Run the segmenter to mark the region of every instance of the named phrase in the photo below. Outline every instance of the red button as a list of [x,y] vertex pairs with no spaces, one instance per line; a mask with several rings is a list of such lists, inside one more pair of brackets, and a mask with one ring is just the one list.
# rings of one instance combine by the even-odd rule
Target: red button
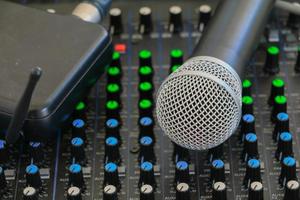
[[126,53],[126,45],[124,44],[115,44],[114,49],[116,51],[123,54]]

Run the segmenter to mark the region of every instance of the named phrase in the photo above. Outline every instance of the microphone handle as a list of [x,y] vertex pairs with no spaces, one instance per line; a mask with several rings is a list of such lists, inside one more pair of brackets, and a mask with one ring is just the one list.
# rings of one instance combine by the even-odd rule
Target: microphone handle
[[225,62],[235,69],[235,70],[241,77],[243,74],[243,70],[248,63],[251,56],[257,47],[267,22],[270,13],[275,4],[275,0],[223,0],[216,10],[214,17],[212,18],[203,34],[203,35],[194,51],[193,56],[209,56],[217,58]]

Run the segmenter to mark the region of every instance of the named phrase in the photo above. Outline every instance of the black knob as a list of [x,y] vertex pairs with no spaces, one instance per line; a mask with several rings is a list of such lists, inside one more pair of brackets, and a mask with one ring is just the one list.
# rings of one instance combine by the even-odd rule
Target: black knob
[[213,183],[218,182],[225,182],[225,165],[223,161],[218,159],[216,160],[214,160],[211,165],[211,180]]
[[258,158],[259,156],[258,151],[257,138],[256,134],[252,133],[247,133],[244,140],[244,146],[242,154],[242,159],[245,163],[246,162],[250,159],[254,158]]
[[179,161],[176,163],[175,170],[175,183],[182,183],[180,182],[189,183],[190,181],[189,168],[189,164],[185,161]]
[[198,24],[198,29],[199,31],[203,31],[204,28],[208,23],[209,22],[212,15],[212,9],[210,5],[201,5],[199,8],[198,13],[199,11]]
[[255,181],[251,183],[248,191],[248,200],[263,200],[263,186],[261,182]]
[[108,118],[105,123],[106,138],[107,137],[116,137],[120,143],[121,140],[120,133],[120,127],[121,125],[119,120],[114,118]]
[[[153,71],[152,64],[152,55],[151,51],[147,50],[143,49],[145,50],[141,50],[139,53],[139,65],[140,67],[145,66],[149,66]],[[153,80],[147,80],[150,82]],[[140,80],[143,81],[148,81],[146,80]],[[146,70],[145,70],[146,72],[148,71]]]
[[117,164],[111,162],[106,164],[105,163],[104,174],[104,185],[112,185],[116,186],[116,187],[119,191],[121,187],[121,185],[119,177],[118,168]]
[[142,99],[146,99],[153,100],[153,89],[154,91],[153,84],[150,82],[142,82],[138,84],[139,98]]
[[282,132],[279,137],[277,148],[275,155],[275,156],[277,160],[281,160],[286,157],[289,156],[293,156],[293,146],[292,142],[293,142],[292,134],[288,132]]
[[171,49],[170,56],[170,64],[171,62],[170,68],[171,66],[170,70],[170,74],[171,73],[177,70],[177,68],[183,64],[184,56],[184,54],[182,50],[178,49],[173,49],[172,51]]
[[111,34],[115,35],[119,35],[119,34],[123,33],[123,28],[122,17],[122,13],[121,9],[117,8],[112,8],[112,10],[111,8],[109,12],[110,18],[110,25],[109,29]]
[[86,115],[87,107],[85,102],[84,101],[80,101],[76,106],[73,114],[73,118],[78,119],[84,119],[84,120],[86,119]]
[[152,200],[156,199],[154,197],[154,189],[151,185],[147,184],[143,185],[140,188],[140,200]]
[[107,137],[105,141],[105,161],[103,162],[107,163],[111,162],[113,163],[120,164],[121,162],[121,158],[119,148],[119,142],[117,138],[115,137]]
[[155,163],[156,160],[154,150],[154,142],[152,138],[148,136],[143,136],[145,137],[141,137],[141,139],[139,141],[140,146],[139,161],[144,162],[144,161],[148,161],[152,163]]
[[67,200],[82,200],[81,189],[75,186],[71,186],[73,187],[69,187],[67,191]]
[[0,190],[2,190],[6,188],[7,184],[5,175],[4,170],[1,166],[0,168]]
[[75,186],[81,188],[84,186],[84,181],[82,169],[81,165],[77,164],[72,164],[71,166],[70,164],[69,171],[69,185]]
[[154,121],[152,117],[140,117],[138,125],[139,125],[139,132],[140,130],[139,138],[143,137],[144,136],[148,136],[152,138],[155,143],[154,133],[153,131],[154,125]]
[[115,66],[109,66],[107,69],[107,81],[108,85],[110,83],[116,83],[120,85],[121,85],[122,72],[119,67]]
[[139,184],[140,188],[141,186],[146,184],[151,185],[154,187],[156,184],[154,174],[154,167],[152,163],[147,161],[143,162],[142,162],[140,166],[140,175]]
[[285,192],[283,200],[300,200],[299,191],[299,182],[295,180],[291,180],[289,181],[288,181],[285,188]]
[[291,180],[295,180],[297,179],[296,174],[296,161],[293,157],[289,156],[284,158],[283,159],[281,163],[281,171],[280,175],[279,180],[280,185],[282,186],[286,185],[287,182]]
[[8,151],[6,141],[2,140],[0,140],[0,164],[6,164],[8,160]]
[[253,98],[250,96],[243,96],[242,99],[242,115],[248,114],[252,114],[253,116]]
[[284,92],[285,84],[284,80],[280,79],[281,78],[277,78],[273,80],[272,83],[270,95],[268,100],[268,104],[271,106],[275,105],[274,104],[275,98],[277,96],[284,96]]
[[267,48],[266,54],[266,59],[264,68],[264,72],[272,75],[278,73],[280,71],[279,64],[279,56],[280,52],[278,47],[276,46],[271,46]]
[[115,101],[120,102],[121,100],[120,101],[121,91],[121,86],[119,84],[115,83],[109,83],[106,87],[107,100],[117,100]]
[[[110,66],[113,66],[118,68],[120,72],[121,76],[122,74],[122,68],[121,57],[121,53],[117,51],[114,51],[112,55],[112,62],[111,60]],[[109,73],[108,75],[110,75]]]
[[147,7],[141,7],[139,10],[140,21],[139,26],[139,32],[142,34],[147,34],[151,33],[153,29],[152,16],[152,12],[151,8]]
[[242,141],[244,141],[245,135],[248,133],[255,133],[255,117],[251,114],[246,114],[242,116],[241,127],[240,136],[239,134],[239,139]]
[[191,199],[190,194],[190,188],[189,184],[185,183],[178,183],[176,186],[176,200],[189,200]]
[[120,110],[121,108],[120,103],[114,100],[110,100],[106,102],[106,116],[109,118],[114,118],[118,120],[119,122],[120,120]]
[[295,68],[294,68],[296,73],[300,73],[300,47],[298,47],[297,54],[297,59],[295,64]]
[[286,113],[278,113],[276,119],[275,125],[272,137],[275,142],[277,142],[279,138],[280,133],[285,132],[289,132],[289,115]]
[[222,159],[224,151],[223,153],[223,144],[221,144],[211,149],[209,149],[207,156],[208,162],[211,163],[212,163],[213,160]]
[[213,185],[212,200],[227,200],[227,191],[226,184],[223,182],[215,182]]
[[247,163],[246,169],[246,173],[244,178],[244,182],[243,183],[246,188],[249,188],[250,184],[255,181],[261,181],[260,165],[260,161],[256,159],[250,159]]
[[174,148],[173,153],[173,160],[176,164],[179,161],[184,161],[189,162],[190,160],[189,150],[178,145],[174,143],[173,144]]
[[250,96],[251,98],[252,94],[252,83],[249,79],[245,79],[242,84],[242,95],[245,96]]
[[27,185],[31,186],[37,189],[41,187],[42,185],[41,177],[40,174],[39,169],[36,165],[32,164],[31,164],[26,167],[26,181]]
[[171,6],[169,9],[170,18],[169,19],[169,26],[168,28],[170,32],[174,33],[178,33],[182,31],[183,29],[182,12],[182,8],[179,6]]
[[29,154],[31,158],[32,158],[35,163],[40,163],[44,161],[44,155],[43,148],[43,144],[39,142],[29,142]]
[[287,98],[284,96],[276,96],[275,99],[272,111],[271,118],[271,120],[274,124],[276,121],[277,115],[282,112],[287,112]]
[[141,99],[138,104],[139,112],[140,117],[145,117],[147,116],[153,118],[153,110],[154,106],[153,105],[153,101],[149,99]]
[[33,187],[27,186],[29,187],[24,188],[23,193],[23,200],[38,200],[38,191]]
[[84,142],[80,137],[76,137],[71,140],[71,151],[72,159],[74,158],[76,162],[81,162],[85,160]]
[[103,190],[103,200],[117,200],[118,198],[117,194],[118,190],[116,186],[112,185],[106,185]]
[[72,133],[73,137],[79,137],[84,140],[86,139],[86,134],[85,129],[86,131],[86,126],[85,122],[81,119],[75,119],[72,123]]

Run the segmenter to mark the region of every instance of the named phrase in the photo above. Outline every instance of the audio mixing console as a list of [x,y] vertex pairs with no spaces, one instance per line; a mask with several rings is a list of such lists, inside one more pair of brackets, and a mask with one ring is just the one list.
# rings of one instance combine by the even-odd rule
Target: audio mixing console
[[[196,200],[205,200],[209,199],[220,200],[253,200],[270,199],[299,200],[299,176],[300,164],[300,77],[299,18],[279,10],[273,12],[258,50],[247,68],[247,75],[243,83],[243,113],[240,128],[226,143],[207,152],[189,151],[173,144],[161,131],[155,117],[155,94],[160,84],[168,74],[176,70],[191,54],[205,27],[217,6],[218,0],[150,1],[125,0],[127,1],[114,1],[108,17],[103,24],[112,32],[115,48],[112,63],[85,99],[77,105],[72,116],[62,127],[56,138],[44,143],[33,141],[23,141],[11,146],[0,140],[0,199],[7,200],[82,200]],[[69,14],[79,1],[64,0],[56,1],[13,0],[14,2],[60,14]]]

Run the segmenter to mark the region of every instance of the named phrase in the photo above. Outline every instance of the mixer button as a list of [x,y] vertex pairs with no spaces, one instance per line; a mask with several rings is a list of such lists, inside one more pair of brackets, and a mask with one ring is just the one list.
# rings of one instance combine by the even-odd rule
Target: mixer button
[[141,137],[141,139],[139,141],[140,146],[139,161],[144,162],[144,161],[148,161],[152,163],[155,163],[156,160],[154,150],[154,142],[152,138],[148,136],[143,136],[145,137]]
[[120,144],[121,141],[120,132],[120,125],[121,127],[119,120],[114,118],[108,118],[105,123],[106,138],[107,137],[112,137],[110,136],[117,138]]
[[82,200],[81,189],[75,186],[71,186],[73,187],[69,187],[67,191],[67,200]]
[[140,188],[140,200],[152,200],[156,199],[154,197],[154,189],[151,185],[147,184],[143,185]]
[[251,98],[252,92],[252,83],[249,79],[245,79],[242,84],[242,95],[245,96],[250,96]]
[[297,54],[297,59],[295,64],[295,68],[294,68],[296,73],[300,73],[300,47],[298,47]]
[[285,186],[287,182],[291,180],[295,180],[297,179],[296,172],[296,161],[293,157],[289,156],[284,158],[283,159],[281,163],[281,174],[280,172],[279,182],[281,186]]
[[6,164],[8,160],[8,152],[7,145],[5,140],[0,140],[0,164]]
[[29,187],[24,188],[23,193],[23,200],[38,200],[38,191],[33,187],[27,186]]
[[182,8],[179,6],[171,6],[169,9],[169,16],[170,14],[169,21],[169,25],[168,30],[173,33],[178,33],[182,31],[183,29],[182,12]]
[[185,161],[179,161],[176,163],[175,170],[175,183],[179,183],[181,182],[188,183],[190,182],[189,169],[189,164]]
[[277,78],[272,81],[271,92],[268,100],[268,104],[271,106],[275,105],[274,104],[274,101],[276,96],[284,96],[284,92],[285,84],[284,80],[280,79],[281,78]]
[[211,180],[213,183],[218,182],[225,182],[225,166],[223,161],[218,159],[216,160],[214,160],[211,164],[210,171],[211,169]]
[[147,99],[141,99],[139,102],[138,106],[139,108],[139,113],[140,117],[142,117],[146,116],[153,117],[153,102],[151,100]]
[[116,163],[114,163],[110,162],[110,163],[105,164],[104,171],[104,186],[111,185],[117,186],[116,187],[118,191],[121,187],[121,184],[119,178],[118,167]]
[[116,100],[117,102],[121,102],[120,98],[121,92],[121,86],[119,84],[115,83],[111,83],[107,85],[106,88],[107,100]]
[[121,84],[121,80],[122,74],[120,69],[116,66],[109,66],[107,69],[107,81],[108,85],[110,83],[116,83],[120,85]]
[[216,182],[213,184],[212,199],[213,200],[227,200],[227,188],[225,183],[223,182]]
[[173,49],[172,51],[171,49],[170,56],[171,61],[170,59],[171,67],[171,72],[174,72],[172,68],[173,66],[177,65],[181,66],[183,64],[184,54],[182,50],[178,49]]
[[222,159],[224,153],[223,150],[223,144],[221,144],[211,149],[209,149],[207,156],[209,163],[210,163],[214,160],[218,159]]
[[85,121],[86,117],[86,114],[87,108],[86,104],[82,101],[80,101],[76,106],[74,111],[73,116],[76,119],[84,119]]
[[255,181],[261,181],[260,163],[260,161],[256,159],[251,159],[247,162],[246,171],[246,172],[243,183],[246,188],[249,188],[250,184]]
[[174,148],[173,153],[173,160],[176,164],[179,161],[184,161],[189,162],[190,160],[189,150],[178,145],[174,143],[173,144]]
[[115,35],[119,35],[119,34],[123,33],[123,28],[122,17],[122,13],[121,9],[117,8],[112,8],[112,10],[111,8],[109,12],[110,18],[110,25],[109,29],[111,34]]
[[276,96],[275,99],[271,115],[271,120],[274,124],[276,121],[277,115],[282,112],[287,112],[287,98],[284,96]]
[[35,163],[40,163],[44,161],[44,156],[43,147],[42,143],[38,142],[29,142],[29,154],[31,158],[32,158]]
[[248,195],[248,200],[261,200],[265,199],[262,197],[264,196],[263,193],[263,187],[262,183],[258,181],[255,181],[251,183],[249,188]]
[[82,169],[81,165],[77,164],[72,164],[71,166],[70,164],[69,171],[69,185],[75,186],[81,188],[84,186],[84,181]]
[[81,162],[85,160],[84,142],[81,138],[77,137],[76,137],[71,140],[71,154],[74,159],[75,157],[75,161],[77,162]]
[[252,158],[258,158],[259,156],[258,151],[257,138],[256,134],[252,133],[247,133],[245,136],[244,142],[244,146],[242,154],[242,160],[245,162]]
[[244,138],[247,133],[255,133],[255,117],[251,114],[246,114],[242,116],[241,127],[241,129],[239,139],[242,141],[244,141]]
[[190,193],[190,188],[189,184],[185,183],[178,183],[176,186],[176,200],[191,200]]
[[141,117],[138,122],[140,133],[139,139],[140,138],[144,136],[148,136],[152,138],[154,140],[155,140],[154,137],[153,129],[154,127],[154,121],[152,117]]
[[121,56],[120,52],[114,51],[112,55],[112,60],[110,66],[114,66],[118,68],[119,69],[121,74],[122,74],[122,67],[121,60]]
[[5,175],[4,170],[1,166],[0,168],[0,190],[2,190],[6,188],[7,184]]
[[151,185],[152,185],[154,188],[156,184],[154,174],[154,167],[152,163],[147,161],[143,162],[142,162],[140,166],[140,175],[139,184],[140,188],[141,186],[146,184]]
[[139,32],[142,34],[148,34],[152,32],[153,28],[152,16],[152,12],[151,8],[147,7],[141,7],[139,10],[139,15],[140,19],[139,26]]
[[250,96],[243,96],[242,99],[242,115],[248,114],[252,114],[253,116],[253,98]]
[[113,137],[107,137],[105,141],[105,163],[114,162],[112,163],[120,164],[121,162],[121,158],[119,148],[119,142],[117,138]]
[[116,186],[112,185],[106,185],[103,190],[103,200],[116,200],[118,199],[117,194],[118,190]]
[[152,55],[151,51],[147,50],[141,50],[139,53],[139,64],[140,68],[142,66],[148,66],[152,68],[150,69],[154,69],[152,67]]
[[300,186],[298,181],[294,180],[291,180],[286,183],[285,192],[283,200],[298,200],[300,199],[299,192],[299,188]]
[[284,158],[288,156],[293,156],[293,147],[292,143],[293,139],[291,133],[287,132],[282,132],[279,137],[277,148],[275,155],[276,159],[278,160],[282,160],[282,158]]
[[150,82],[141,82],[138,87],[139,95],[140,99],[148,99],[153,100],[153,84]]
[[272,137],[275,142],[277,142],[279,137],[280,133],[284,132],[288,132],[289,130],[289,115],[287,113],[281,112],[282,113],[278,113],[276,119],[275,127],[274,128],[273,135]]
[[116,118],[114,119],[120,120],[120,105],[117,101],[113,100],[108,100],[106,103],[106,116],[112,118]]
[[81,119],[75,119],[72,123],[72,136],[75,137],[79,137],[83,139],[84,141],[86,138],[86,123]]
[[148,82],[152,83],[153,81],[153,68],[149,66],[142,66],[141,67],[140,66],[138,70],[139,76],[140,83],[141,82]]
[[39,189],[42,185],[41,177],[40,174],[39,169],[36,165],[32,164],[31,164],[27,166],[25,172],[26,170],[26,184],[29,186],[31,186],[37,189]]
[[280,51],[278,47],[274,46],[271,46],[267,48],[266,54],[266,59],[264,68],[264,72],[265,72],[272,75],[278,73],[280,71],[279,64],[279,57]]
[[212,9],[210,5],[201,5],[198,9],[199,16],[198,19],[198,25],[197,27],[199,31],[202,31],[203,29],[208,23],[209,22],[212,15]]

